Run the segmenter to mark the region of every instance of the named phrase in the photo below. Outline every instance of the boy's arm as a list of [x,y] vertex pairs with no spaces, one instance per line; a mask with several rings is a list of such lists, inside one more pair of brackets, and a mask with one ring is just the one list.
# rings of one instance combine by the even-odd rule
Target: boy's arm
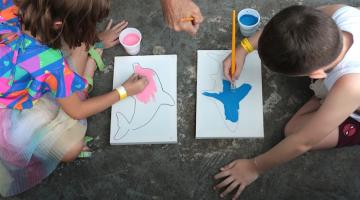
[[[258,42],[261,35],[263,31],[263,28],[262,28],[258,30],[255,34],[248,38],[249,41],[253,47],[254,50],[257,50],[258,46]],[[242,54],[246,56],[247,54],[247,53],[241,45],[238,45],[238,46],[236,50],[237,52],[235,53],[239,53]]]
[[323,104],[308,123],[300,130],[298,132],[287,137],[269,151],[256,157],[257,166],[259,171],[265,171],[288,161],[310,150],[315,145],[321,141],[332,131],[338,128],[339,125],[353,112],[359,107],[360,99],[360,74],[353,74],[349,75],[345,75],[336,82],[331,91],[330,91]]
[[236,193],[232,199],[236,199],[247,186],[257,179],[259,173],[264,172],[288,161],[312,149],[317,144],[320,142],[341,124],[351,113],[357,109],[360,103],[360,74],[353,74],[349,75],[345,75],[337,81],[328,95],[323,104],[307,123],[298,131],[287,137],[270,150],[260,155],[253,159],[242,159],[236,160],[221,168],[219,173],[215,175],[214,179],[225,179],[213,188],[217,190],[227,188],[219,195],[223,197],[235,189]]
[[[248,53],[245,50],[241,45],[237,45],[239,46],[236,49],[236,65],[237,65],[234,78],[233,76],[232,78],[230,71],[231,67],[231,58],[232,60],[231,54],[228,55],[223,62],[223,69],[224,75],[228,81],[229,80],[234,81],[239,78],[240,74],[242,70],[245,59]],[[248,38],[254,50],[257,50],[258,46],[258,42],[261,35],[263,31],[263,29],[258,30],[255,34]]]

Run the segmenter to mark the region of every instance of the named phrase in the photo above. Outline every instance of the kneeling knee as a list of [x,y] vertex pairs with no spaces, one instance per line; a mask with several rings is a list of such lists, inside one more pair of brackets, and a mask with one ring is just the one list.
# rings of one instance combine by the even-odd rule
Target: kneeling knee
[[75,145],[63,156],[62,161],[63,162],[71,162],[75,160],[81,152],[83,147],[83,143],[82,142],[80,143]]

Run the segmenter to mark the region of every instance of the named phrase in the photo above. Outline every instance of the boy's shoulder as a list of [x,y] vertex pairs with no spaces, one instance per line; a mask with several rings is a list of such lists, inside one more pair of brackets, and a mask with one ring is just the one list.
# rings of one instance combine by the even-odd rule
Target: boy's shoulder
[[344,7],[348,6],[344,4],[333,4],[331,5],[327,5],[321,6],[316,9],[318,9],[325,13],[325,14],[329,16],[333,16],[334,13],[338,10],[343,7]]
[[350,73],[352,74],[347,74],[342,76],[338,79],[336,81],[331,90],[335,89],[339,90],[339,89],[344,91],[350,96],[342,97],[345,98],[360,97],[360,73]]

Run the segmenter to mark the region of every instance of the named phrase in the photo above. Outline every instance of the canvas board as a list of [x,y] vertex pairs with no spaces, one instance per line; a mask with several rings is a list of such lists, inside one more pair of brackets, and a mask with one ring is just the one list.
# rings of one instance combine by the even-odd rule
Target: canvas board
[[177,55],[152,55],[150,56],[127,56],[115,57],[114,70],[113,87],[115,88],[119,86],[124,82],[135,72],[148,77],[149,84],[143,92],[137,95],[128,98],[113,105],[111,112],[111,117],[110,144],[115,145],[148,144],[177,143]]
[[247,56],[240,78],[236,82],[236,89],[229,91],[230,83],[224,80],[223,67],[223,61],[231,51],[225,50],[198,50],[197,77],[197,100],[196,123],[196,139],[224,138],[259,138],[264,137],[263,118],[262,86],[261,69],[261,63],[257,51],[253,52]]

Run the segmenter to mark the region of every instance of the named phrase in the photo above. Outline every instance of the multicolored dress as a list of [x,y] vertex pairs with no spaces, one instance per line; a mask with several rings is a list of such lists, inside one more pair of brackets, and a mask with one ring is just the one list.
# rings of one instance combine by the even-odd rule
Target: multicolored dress
[[76,92],[80,95],[87,86],[87,81],[73,71],[61,51],[49,48],[28,35],[21,32],[21,26],[17,16],[18,10],[11,0],[1,0],[0,5],[0,194],[5,197],[18,194],[38,184],[54,170],[68,150],[74,145],[82,141],[86,131],[86,121],[73,120],[59,108],[56,99],[67,97]]

